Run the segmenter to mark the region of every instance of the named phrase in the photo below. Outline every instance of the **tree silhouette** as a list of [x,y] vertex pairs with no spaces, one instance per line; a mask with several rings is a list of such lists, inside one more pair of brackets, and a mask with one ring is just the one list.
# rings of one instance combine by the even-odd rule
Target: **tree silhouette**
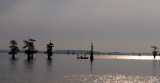
[[90,56],[90,60],[93,61],[94,60],[93,53],[93,45],[91,41],[91,45]]
[[23,41],[25,45],[23,48],[28,48],[24,51],[26,52],[24,53],[28,55],[28,59],[32,59],[33,58],[33,54],[37,53],[37,52],[34,45],[34,41],[37,41],[33,39],[28,39],[30,40],[25,40]]
[[156,46],[151,46],[152,49],[153,47],[152,55],[153,53],[154,58],[155,58],[158,52],[157,49],[160,49]]
[[47,44],[47,51],[45,52],[48,56],[48,59],[51,60],[51,57],[53,53],[52,50],[54,49],[52,49],[54,46],[52,42],[51,44],[51,40],[49,44]]
[[18,47],[17,46],[17,42],[15,40],[11,40],[10,43],[12,45],[9,46],[10,50],[10,52],[8,54],[12,55],[12,59],[15,59],[15,56],[14,55],[18,53],[20,51]]

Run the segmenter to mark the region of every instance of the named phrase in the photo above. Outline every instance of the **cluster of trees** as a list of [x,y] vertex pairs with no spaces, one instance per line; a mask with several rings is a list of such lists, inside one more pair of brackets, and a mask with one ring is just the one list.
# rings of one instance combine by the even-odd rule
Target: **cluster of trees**
[[[34,42],[37,40],[31,39],[27,39],[29,40],[25,40],[23,41],[25,45],[24,45],[23,49],[25,49],[24,53],[29,56],[27,58],[28,60],[33,59],[33,55],[38,52],[37,51],[35,48]],[[12,55],[12,58],[15,59],[15,55],[19,52],[20,52],[20,50],[17,45],[18,45],[16,41],[15,40],[11,40],[10,43],[10,47],[9,45],[10,51],[8,54]],[[51,57],[53,53],[53,50],[52,52],[54,45],[50,40],[50,44],[49,42],[46,46],[47,49],[45,53],[48,55],[48,59],[51,59]],[[153,47],[152,55],[153,53],[154,58],[159,54],[160,56],[160,53],[158,53],[157,49],[160,49],[156,46],[151,46],[152,49]],[[94,59],[93,56],[93,45],[91,42],[91,49],[90,53],[91,53],[90,59],[94,60],[92,59]],[[69,50],[67,53],[68,54],[70,54]]]
[[[23,49],[25,49],[25,51],[24,51],[26,55],[28,55],[27,59],[29,59],[27,60],[33,59],[33,55],[38,52],[37,51],[35,48],[34,42],[37,40],[31,39],[27,39],[29,40],[25,40],[23,41],[25,45],[24,45]],[[20,52],[20,51],[17,45],[18,45],[16,41],[15,40],[11,40],[10,43],[10,47],[9,45],[10,50],[9,54],[12,55],[12,58],[15,59],[15,55],[19,52]],[[48,60],[49,58],[50,60],[53,53],[52,50],[54,49],[52,49],[54,46],[52,42],[51,44],[51,40],[49,44],[47,44],[46,49],[47,47],[47,51],[45,52],[48,56]]]

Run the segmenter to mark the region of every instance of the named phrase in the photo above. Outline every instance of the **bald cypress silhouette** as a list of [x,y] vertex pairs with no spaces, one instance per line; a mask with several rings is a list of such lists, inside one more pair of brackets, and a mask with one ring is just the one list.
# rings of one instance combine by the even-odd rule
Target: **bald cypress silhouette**
[[26,46],[22,47],[27,49],[23,52],[26,52],[24,53],[28,55],[28,59],[32,59],[33,58],[33,54],[37,53],[36,48],[35,50],[34,42],[37,40],[31,39],[27,39],[29,40],[25,40],[23,41],[25,45]]
[[46,46],[47,50],[45,53],[48,55],[48,60],[51,60],[51,57],[53,53],[52,50],[54,49],[52,49],[54,46],[52,42],[51,44],[51,40],[49,44],[47,44],[47,48]]
[[8,54],[12,55],[12,59],[15,59],[15,54],[16,54],[20,51],[17,45],[17,42],[15,40],[11,40],[10,43],[12,45],[9,46],[10,50],[10,52]]
[[91,45],[90,56],[90,60],[93,61],[94,60],[93,51],[93,43],[91,41]]
[[158,52],[157,49],[160,49],[156,46],[151,46],[152,49],[153,47],[152,55],[153,53],[154,59],[156,57]]

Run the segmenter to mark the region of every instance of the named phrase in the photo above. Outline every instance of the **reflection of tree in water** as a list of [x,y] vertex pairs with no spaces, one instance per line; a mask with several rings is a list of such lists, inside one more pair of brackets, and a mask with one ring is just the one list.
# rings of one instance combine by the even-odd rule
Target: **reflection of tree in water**
[[47,59],[47,69],[48,71],[46,72],[51,72],[52,70],[52,59]]
[[160,60],[158,63],[159,67],[158,71],[159,70],[158,74],[159,72],[160,74]]
[[17,69],[17,63],[18,59],[16,58],[10,58],[11,70],[12,71],[16,71]]
[[90,61],[90,66],[91,64],[90,69],[91,75],[93,72],[93,61]]
[[158,61],[157,60],[153,60],[153,75],[158,75],[159,74],[158,65]]
[[15,65],[16,64],[18,59],[16,58],[10,58],[10,61],[11,65]]
[[31,72],[34,66],[33,63],[34,65],[34,59],[26,59],[25,61],[24,59],[25,69],[27,69],[27,71]]
[[27,60],[29,59],[25,60],[25,64],[28,65],[32,65],[34,60],[33,59]]

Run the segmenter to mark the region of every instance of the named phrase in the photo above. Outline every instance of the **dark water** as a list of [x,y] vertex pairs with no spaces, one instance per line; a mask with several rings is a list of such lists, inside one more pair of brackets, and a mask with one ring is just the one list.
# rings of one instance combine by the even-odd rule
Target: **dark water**
[[91,63],[90,60],[78,60],[75,55],[54,55],[52,56],[52,60],[47,60],[47,56],[42,54],[39,54],[35,55],[33,60],[29,61],[27,60],[27,56],[23,54],[20,54],[16,55],[17,59],[16,60],[12,60],[10,55],[6,54],[0,54],[0,83],[91,83],[95,82],[100,83],[129,83],[133,83],[137,82],[138,83],[156,83],[160,82],[160,57],[158,57],[154,61],[153,57],[143,56],[121,56],[95,56],[95,60]]

